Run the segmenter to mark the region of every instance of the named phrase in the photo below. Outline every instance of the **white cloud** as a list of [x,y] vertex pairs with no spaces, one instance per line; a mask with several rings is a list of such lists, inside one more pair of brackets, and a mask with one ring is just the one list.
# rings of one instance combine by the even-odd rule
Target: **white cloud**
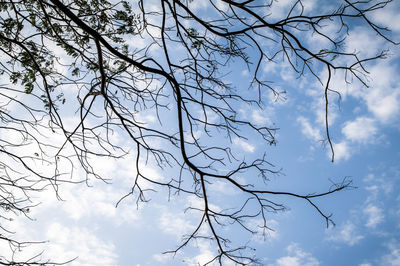
[[263,65],[262,69],[264,73],[273,74],[271,73],[276,73],[278,67],[279,69],[280,65],[277,63],[273,61],[265,61]]
[[190,220],[187,219],[184,214],[180,213],[175,213],[169,212],[167,208],[163,208],[161,218],[160,216],[159,222],[159,226],[162,231],[162,232],[176,236],[177,238],[181,238],[181,236],[190,233],[193,229],[194,231],[194,227]]
[[356,227],[353,223],[349,222],[349,221],[342,225],[340,231],[338,232],[334,229],[330,230],[330,234],[332,234],[327,239],[331,241],[344,243],[350,246],[353,246],[365,237],[355,232],[357,231]]
[[84,216],[88,217],[92,217],[97,215],[103,217],[112,218],[116,216],[116,212],[115,204],[118,200],[123,194],[112,191],[104,187],[104,190],[94,187],[95,188],[85,187],[78,187],[73,190],[68,192],[68,194],[64,193],[66,202],[61,207],[68,213],[69,217],[75,220],[81,220]]
[[373,119],[365,117],[359,117],[355,120],[350,122],[346,122],[343,128],[342,127],[342,132],[345,136],[348,139],[355,142],[360,142],[365,143],[374,141],[374,137],[376,134],[378,130]]
[[216,6],[220,9],[224,11],[230,10],[229,9],[229,5],[228,5],[224,2],[221,0],[217,0],[216,2]]
[[215,255],[212,250],[214,249],[212,247],[209,242],[210,241],[200,240],[196,242],[197,244],[197,248],[199,251],[198,255],[192,258],[185,258],[184,261],[186,265],[204,265],[215,257]]
[[378,196],[383,195],[387,196],[391,193],[393,192],[394,188],[393,179],[391,179],[385,178],[386,174],[387,173],[384,173],[380,175],[382,176],[377,176],[373,174],[368,174],[366,178],[362,180],[368,184],[364,187],[369,193],[369,195],[366,201],[366,203],[375,202],[378,200]]
[[[319,141],[323,140],[323,138],[321,134],[321,129],[318,127],[313,127],[307,118],[306,118],[302,116],[298,117],[297,122],[301,124],[302,129],[301,130],[303,134],[304,135],[311,140],[316,141],[320,140]],[[351,154],[351,147],[350,147],[348,142],[347,141],[343,141],[338,143],[333,143],[334,150],[335,154],[335,160],[338,161],[343,160],[347,160],[350,158]],[[352,124],[351,127],[347,128],[346,131],[349,135],[349,136],[354,137],[351,135],[353,128]],[[330,159],[331,156],[331,151],[332,150],[328,149],[327,154]]]
[[255,146],[252,145],[242,139],[238,138],[234,138],[233,141],[234,144],[238,146],[246,152],[248,152],[253,153],[255,150]]
[[379,189],[378,185],[368,185],[370,186],[366,186],[365,189],[366,190],[370,193],[369,194],[366,200],[367,203],[372,201],[376,201],[378,197],[380,191],[380,187]]
[[251,118],[253,123],[260,126],[266,126],[267,124],[271,124],[270,115],[267,111],[265,111],[257,109],[258,110],[253,110],[251,114]]
[[[392,126],[397,125],[400,117],[400,79],[398,73],[398,64],[395,60],[397,59],[396,55],[390,58],[369,63],[364,66],[369,73],[366,79],[369,87],[365,87],[355,78],[348,75],[342,71],[335,71],[331,80],[331,88],[339,92],[341,96],[343,105],[349,106],[347,99],[355,100],[357,108],[360,110],[368,109],[358,117],[352,119],[343,126],[342,131],[344,138],[335,145],[336,159],[349,159],[354,152],[348,152],[362,145],[376,143],[376,139],[384,128],[384,126]],[[382,50],[388,48],[383,46],[383,41],[377,37],[375,33],[361,27],[357,27],[350,31],[349,37],[346,40],[346,49],[349,53],[357,51],[359,58],[371,57],[375,56]],[[311,106],[317,118],[315,122],[304,123],[303,129],[303,133],[316,136],[316,132],[324,130],[324,117],[325,115],[323,106],[324,102],[322,95],[323,91],[320,84],[315,83],[311,88],[307,90],[307,94],[313,98]],[[332,126],[335,119],[340,113],[334,104],[335,100],[334,94],[330,94],[329,124]],[[320,74],[322,80],[327,80],[327,71],[323,70]],[[341,62],[345,64],[350,62]],[[349,83],[345,83],[346,79]]]
[[[18,234],[24,233],[24,238],[41,237],[38,239],[47,239],[45,243],[31,245],[20,253],[17,253],[13,259],[17,261],[25,261],[40,253],[39,260],[49,258],[54,262],[60,263],[69,261],[75,258],[75,260],[67,264],[74,266],[117,265],[118,257],[115,245],[98,237],[96,230],[87,228],[82,225],[76,226],[67,226],[58,222],[52,222],[48,223],[44,222],[42,225],[31,227],[26,223],[19,225],[26,228],[18,229]],[[0,250],[7,251],[0,244]],[[1,255],[8,255],[3,253]]]
[[167,254],[155,254],[151,257],[154,257],[152,258],[158,262],[162,263],[166,263],[169,258],[170,257],[165,255]]
[[302,1],[302,3],[304,7],[305,12],[307,12],[315,10],[317,7],[317,2],[318,4],[317,0],[304,0],[306,1]]
[[383,210],[375,205],[371,204],[369,204],[363,211],[368,217],[368,219],[366,225],[367,227],[374,228],[380,223],[383,222],[384,218]]
[[303,135],[312,140],[316,141],[320,141],[323,139],[319,128],[316,128],[311,125],[308,119],[302,116],[301,116],[297,118],[297,122],[300,123],[301,127],[302,127],[301,132],[302,130]]
[[188,1],[189,5],[189,7],[191,10],[192,11],[197,11],[203,9],[207,9],[205,8],[209,7],[209,2],[207,1],[202,1],[197,0],[193,1]]
[[379,62],[369,69],[371,73],[371,88],[373,89],[364,90],[362,96],[366,103],[368,108],[380,122],[386,123],[397,118],[400,111],[400,89],[399,85],[400,80],[398,74],[398,65],[392,60],[384,60]]
[[381,261],[381,265],[396,266],[400,265],[400,246],[397,242],[393,242],[387,245],[390,252],[389,253],[383,256]]
[[385,123],[390,123],[392,119],[396,119],[398,114],[400,110],[400,88],[392,91],[384,90],[377,90],[373,91],[365,96],[368,108],[377,118],[380,122]]
[[97,237],[93,232],[81,226],[77,227],[67,227],[59,223],[51,223],[47,230],[46,236],[49,241],[49,243],[45,250],[46,250],[46,255],[52,258],[56,258],[60,261],[65,261],[77,256],[79,257],[75,260],[68,265],[84,265],[88,266],[93,265],[117,265],[118,256],[117,256],[114,244],[107,242],[105,242]]
[[199,130],[194,130],[190,132],[185,132],[184,135],[185,141],[191,142],[198,141],[203,134],[203,131]]
[[[281,0],[277,1],[271,1],[272,4],[270,10],[269,8],[267,12],[268,18],[269,20],[273,19],[274,20],[285,19],[288,14],[288,13],[295,3],[297,3],[297,4],[296,8],[294,12],[292,12],[292,16],[297,15],[300,13],[300,4],[299,6],[297,2],[298,1],[290,0]],[[314,10],[316,6],[317,1],[315,0],[303,0],[302,3],[304,8],[304,12],[307,13]]]
[[275,263],[272,265],[283,266],[313,266],[320,265],[320,262],[314,257],[311,254],[304,251],[295,243],[291,244],[287,247],[288,254],[289,252],[288,256],[282,257],[277,259]]
[[292,0],[281,0],[279,1],[273,1],[272,4],[271,8],[267,11],[268,18],[271,19],[277,20],[278,19],[283,19],[287,13],[293,2]]
[[[194,195],[189,195],[191,196],[187,196],[184,200],[185,203],[184,204],[185,208],[194,207],[192,208],[200,209],[204,209],[204,200]],[[221,211],[221,208],[218,206],[210,202],[209,201],[208,205],[210,209],[217,212]],[[194,218],[193,214],[192,216],[191,214],[191,218]],[[200,218],[201,216],[199,215],[199,217]],[[197,212],[199,214],[201,214],[199,213]]]
[[279,238],[279,234],[276,229],[278,228],[279,224],[276,220],[271,219],[267,221],[267,226],[272,229],[271,230],[265,229],[261,227],[263,225],[263,221],[264,220],[261,219],[257,220],[249,220],[247,224],[248,227],[252,230],[256,232],[256,233],[252,235],[252,240],[261,244],[266,242],[264,241],[271,241],[275,240]]
[[224,197],[228,195],[238,195],[240,192],[233,186],[232,185],[222,181],[218,181],[218,180],[214,182],[210,185],[209,189],[214,192],[216,192],[217,195],[225,196]]
[[117,226],[126,223],[131,225],[136,224],[140,221],[140,211],[130,205],[123,202],[117,208],[116,203],[127,193],[126,189],[121,188],[117,182],[113,184],[106,184],[99,181],[94,183],[90,188],[84,184],[63,184],[60,188],[59,194],[63,200],[62,202],[56,200],[53,191],[49,191],[45,193],[40,193],[40,201],[44,203],[37,207],[33,210],[36,215],[44,215],[48,212],[54,212],[61,216],[65,216],[75,221],[82,221],[86,219],[91,219],[96,218],[107,219]]
[[[373,116],[371,119],[378,120],[375,122],[380,122],[385,124],[391,122],[397,118],[400,112],[400,86],[399,88],[400,79],[397,73],[398,71],[398,64],[392,59],[376,61],[373,65],[366,66],[369,72],[368,79],[368,88],[364,87],[356,78],[346,77],[344,72],[335,72],[331,80],[331,87],[340,93],[344,101],[350,96],[359,101],[358,106],[366,106]],[[321,72],[322,79],[325,80],[327,76],[326,71]],[[308,93],[315,97],[316,90],[309,90]],[[374,49],[383,49],[378,44],[378,47],[372,48],[370,51]],[[353,83],[348,84],[344,81],[347,80]],[[313,101],[321,101],[320,97]],[[370,41],[367,45],[369,46]]]
[[200,254],[199,254],[192,259],[187,259],[187,262],[192,265],[204,265],[208,262],[212,260],[215,256],[208,245],[203,241],[200,241],[203,243],[199,245],[199,248]]
[[[173,262],[170,260],[173,260],[174,256],[174,254],[168,253],[163,253],[161,254],[154,254],[152,257],[154,260],[158,262],[164,264]],[[182,253],[180,252],[178,251],[178,253]]]
[[245,69],[246,70],[242,70],[241,75],[245,77],[248,77],[250,75],[249,70]]
[[383,41],[381,38],[377,38],[377,36],[375,32],[366,27],[356,27],[350,31],[345,41],[346,45],[346,52],[351,53],[357,52],[359,58],[371,57],[375,56],[377,52],[381,50],[383,46]]
[[[347,160],[349,159],[351,155],[350,148],[347,142],[343,141],[343,142],[333,144],[335,155],[335,160],[338,161],[343,160]],[[328,156],[331,157],[331,154],[329,149]]]
[[386,27],[387,27],[391,30],[399,32],[400,30],[400,24],[398,23],[392,23],[400,21],[400,15],[397,11],[398,9],[398,5],[396,8],[395,4],[398,4],[398,1],[394,1],[390,3],[389,3],[387,7],[388,8],[379,9],[371,14],[374,22],[379,23],[379,26]]
[[198,111],[199,119],[200,119],[204,121],[207,119],[207,122],[211,124],[216,122],[219,117],[216,113],[209,110],[208,110],[204,113],[203,109]]

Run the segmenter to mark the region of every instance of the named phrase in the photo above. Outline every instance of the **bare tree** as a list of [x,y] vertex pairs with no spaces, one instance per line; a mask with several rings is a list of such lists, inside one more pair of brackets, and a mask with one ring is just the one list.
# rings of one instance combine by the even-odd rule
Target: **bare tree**
[[[326,7],[308,11],[304,9],[304,1],[295,0],[280,19],[270,15],[275,1],[252,1],[208,0],[206,12],[193,8],[200,1],[192,0],[129,1],[85,0],[32,0],[26,1],[6,0],[0,2],[0,70],[4,84],[0,84],[1,143],[0,148],[1,160],[0,193],[1,219],[7,219],[8,212],[27,215],[32,205],[30,195],[51,185],[57,193],[59,184],[72,181],[69,177],[76,161],[88,176],[106,180],[92,165],[92,160],[98,157],[121,158],[128,152],[112,139],[112,135],[117,132],[128,139],[136,154],[136,170],[131,190],[125,197],[135,197],[137,204],[149,200],[149,193],[156,187],[168,189],[169,193],[194,195],[203,201],[202,206],[189,209],[202,214],[198,225],[172,253],[176,252],[195,239],[208,239],[216,245],[217,255],[208,263],[229,261],[242,265],[257,263],[248,245],[233,245],[220,228],[232,224],[240,226],[245,231],[255,233],[248,225],[249,220],[262,219],[262,229],[269,230],[266,214],[286,209],[278,196],[290,196],[307,202],[323,219],[327,226],[333,223],[331,216],[318,206],[314,200],[350,187],[352,181],[345,179],[324,192],[313,194],[268,190],[265,185],[269,177],[280,172],[265,155],[248,161],[234,151],[231,144],[234,139],[248,139],[248,134],[263,141],[266,148],[276,144],[275,134],[278,128],[256,125],[249,119],[241,117],[237,110],[239,103],[262,108],[264,94],[271,92],[277,97],[283,97],[282,93],[261,77],[263,65],[274,62],[288,62],[299,78],[313,76],[320,84],[325,96],[325,116],[326,140],[334,161],[334,151],[329,132],[328,115],[329,100],[336,91],[331,85],[332,72],[344,71],[347,83],[355,79],[367,86],[365,64],[369,61],[384,58],[387,51],[361,59],[357,51],[349,53],[344,46],[346,38],[354,24],[366,26],[387,42],[396,44],[390,37],[389,30],[376,24],[368,15],[383,8],[392,1],[322,1]],[[236,208],[217,210],[207,193],[216,181],[232,186],[246,196]],[[247,68],[250,74],[247,90],[226,82],[225,78],[233,64]],[[175,174],[165,183],[144,174],[141,166],[143,161],[155,163],[162,169],[172,168]],[[16,252],[24,244],[13,239],[0,220],[0,240],[9,242]],[[80,120],[73,127],[64,120],[63,111],[76,105]],[[324,40],[324,46],[317,48],[306,39],[310,37]],[[57,145],[51,139],[57,132],[62,134],[64,141]],[[52,167],[52,173],[42,171],[36,165],[45,163]],[[0,264],[14,265],[18,263],[0,256]],[[143,118],[150,113],[158,117],[156,122],[147,121]],[[227,142],[216,142],[213,138],[222,134],[227,137]],[[35,147],[36,153],[24,153],[24,146]],[[38,260],[34,259],[19,264],[39,264]],[[66,96],[66,92],[76,92],[74,97]],[[19,135],[12,140],[2,136]],[[321,75],[323,70],[327,73],[326,78]],[[325,27],[335,27],[328,32]]]

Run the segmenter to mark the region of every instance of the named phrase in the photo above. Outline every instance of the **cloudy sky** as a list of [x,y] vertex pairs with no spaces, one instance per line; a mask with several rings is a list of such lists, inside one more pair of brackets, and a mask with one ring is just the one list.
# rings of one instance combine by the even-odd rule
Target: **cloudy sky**
[[[264,265],[400,265],[400,74],[400,49],[385,42],[374,33],[358,25],[351,28],[349,36],[346,40],[346,51],[358,51],[360,56],[371,56],[384,49],[390,49],[387,59],[368,64],[368,89],[356,82],[345,84],[343,73],[334,73],[333,86],[341,93],[341,101],[332,93],[330,113],[331,136],[334,143],[335,163],[330,162],[330,150],[320,141],[325,139],[323,90],[316,80],[311,78],[297,78],[286,61],[262,65],[265,78],[273,81],[276,87],[286,91],[285,100],[274,98],[266,93],[263,108],[259,109],[243,105],[238,107],[241,115],[251,119],[256,124],[275,125],[280,128],[277,134],[277,146],[266,147],[251,140],[233,139],[232,146],[249,157],[266,152],[270,162],[282,169],[282,174],[271,176],[267,188],[300,193],[315,193],[329,190],[333,182],[339,182],[345,178],[352,179],[354,188],[321,198],[317,202],[326,213],[331,213],[336,226],[327,228],[324,220],[306,203],[298,199],[284,198],[278,199],[288,207],[287,211],[267,214],[268,225],[273,231],[252,235],[232,230],[231,235],[241,243],[249,242]],[[43,203],[33,209],[31,215],[33,221],[20,216],[7,226],[31,240],[48,242],[33,246],[21,257],[43,251],[42,258],[56,258],[59,262],[77,258],[68,265],[191,265],[202,264],[215,254],[215,247],[204,241],[195,241],[174,256],[161,254],[165,251],[176,248],[181,242],[182,236],[194,229],[198,217],[190,213],[184,213],[185,208],[198,204],[198,199],[186,195],[172,196],[168,201],[168,193],[162,190],[151,195],[151,201],[137,206],[134,199],[126,199],[116,208],[116,202],[130,190],[133,178],[130,174],[134,169],[134,153],[120,160],[99,159],[93,164],[102,174],[111,178],[110,184],[91,179],[87,184],[61,185],[60,190],[61,201],[56,199],[51,189],[35,196],[35,200]],[[391,27],[393,39],[400,41],[400,2],[393,2],[385,9],[373,13],[372,18],[381,25]],[[216,182],[211,189],[220,202],[243,196],[237,191]],[[245,69],[237,68],[233,64],[232,70],[236,75],[227,76],[227,81],[240,85],[250,75]],[[289,0],[282,0],[275,4],[271,19],[284,15]],[[146,168],[148,174],[163,180],[165,173],[149,164]],[[193,1],[193,10],[207,10],[206,1]],[[305,1],[306,10],[317,9],[319,1]],[[119,140],[122,146],[129,147],[129,143]],[[326,77],[327,73],[321,70],[319,76]],[[81,174],[80,169],[75,169],[75,175]],[[321,45],[316,39],[315,46]],[[155,119],[149,115],[148,120]]]

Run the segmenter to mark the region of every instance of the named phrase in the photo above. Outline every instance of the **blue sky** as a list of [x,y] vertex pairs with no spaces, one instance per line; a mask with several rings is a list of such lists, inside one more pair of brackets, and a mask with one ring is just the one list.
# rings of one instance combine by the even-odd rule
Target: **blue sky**
[[[267,214],[268,225],[274,231],[252,235],[232,227],[223,232],[239,243],[248,243],[256,249],[255,253],[265,265],[289,266],[304,265],[400,265],[400,110],[399,47],[388,44],[371,32],[355,24],[345,42],[347,51],[359,51],[360,55],[370,56],[383,49],[391,49],[388,58],[368,64],[370,88],[366,88],[355,82],[348,84],[343,83],[343,73],[335,73],[332,86],[342,94],[340,105],[335,96],[331,94],[330,117],[331,134],[335,151],[335,163],[330,162],[330,150],[321,141],[325,136],[323,116],[323,88],[309,75],[298,79],[286,61],[262,65],[263,77],[274,82],[275,88],[286,91],[285,100],[275,99],[272,93],[265,93],[263,109],[237,104],[238,113],[257,124],[275,125],[280,128],[277,134],[277,145],[269,146],[251,137],[247,140],[233,139],[232,148],[247,158],[254,158],[265,152],[270,162],[282,169],[281,174],[271,176],[266,188],[305,194],[328,191],[333,182],[339,182],[345,178],[352,179],[354,188],[316,200],[323,212],[332,213],[336,226],[327,228],[324,219],[306,202],[288,197],[279,197],[274,200],[285,204],[287,211]],[[127,198],[115,209],[116,202],[130,190],[133,178],[135,154],[134,147],[117,132],[113,140],[132,152],[122,159],[98,158],[92,162],[96,169],[112,179],[109,184],[91,178],[87,184],[61,185],[60,192],[63,201],[57,200],[52,190],[34,196],[35,201],[43,203],[31,210],[32,221],[19,216],[9,225],[17,234],[37,241],[48,240],[45,244],[35,245],[18,256],[25,257],[43,250],[43,258],[55,258],[60,261],[76,258],[70,265],[195,265],[205,263],[217,250],[207,241],[195,241],[174,256],[161,253],[176,248],[184,235],[191,232],[199,219],[198,214],[184,211],[186,207],[199,205],[198,199],[186,195],[172,196],[168,201],[168,193],[161,189],[151,195],[151,201],[137,205],[134,198]],[[400,41],[400,2],[394,2],[384,9],[372,14],[372,18],[382,25],[391,27],[393,39]],[[226,184],[215,182],[209,191],[216,208],[239,202],[243,195]],[[227,82],[246,87],[246,80],[250,76],[242,64],[230,64],[232,73],[226,77]],[[165,181],[165,176],[173,174],[173,170],[162,171],[154,165],[144,165],[146,174]],[[288,0],[274,4],[271,20],[287,12]],[[192,9],[198,12],[207,12],[206,1],[192,1]],[[306,10],[310,12],[321,9],[318,1],[304,1]],[[67,125],[75,123],[74,106],[65,111]],[[145,113],[142,120],[156,123],[153,113]],[[304,39],[317,47],[324,44],[322,40]],[[77,91],[66,88],[64,94],[72,99]],[[72,175],[77,176],[85,175],[78,167]],[[137,47],[146,43],[132,41],[129,45]],[[213,136],[212,141],[225,141],[219,136]],[[61,136],[54,135],[55,144],[61,141]],[[171,114],[164,114],[164,122],[171,118]],[[326,77],[326,71],[319,69],[321,77]],[[252,221],[248,226],[256,226],[258,221]],[[43,164],[43,171],[51,166]],[[153,55],[157,56],[158,50],[154,48]]]

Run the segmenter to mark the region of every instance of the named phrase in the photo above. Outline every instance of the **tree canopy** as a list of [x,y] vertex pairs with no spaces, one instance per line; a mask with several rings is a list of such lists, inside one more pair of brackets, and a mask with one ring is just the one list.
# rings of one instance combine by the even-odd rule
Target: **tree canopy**
[[[21,1],[8,0],[0,2],[0,105],[0,172],[0,241],[8,242],[13,254],[32,242],[15,241],[12,231],[3,226],[2,221],[11,219],[13,214],[29,216],[29,212],[37,203],[31,199],[32,194],[51,187],[57,197],[63,183],[82,183],[94,178],[109,182],[114,177],[102,175],[95,165],[97,158],[119,159],[131,153],[135,156],[132,186],[120,199],[134,198],[137,205],[150,200],[156,190],[166,190],[172,195],[193,195],[203,203],[188,210],[199,215],[197,227],[170,253],[175,253],[196,239],[207,239],[215,245],[217,255],[209,262],[222,264],[229,261],[244,265],[258,262],[249,244],[232,242],[224,232],[224,226],[237,226],[251,234],[253,230],[248,221],[262,221],[258,226],[269,231],[267,214],[285,209],[284,200],[289,196],[308,203],[328,226],[334,223],[329,212],[316,203],[316,199],[351,187],[351,180],[346,178],[319,193],[301,195],[296,191],[277,191],[267,189],[269,178],[282,172],[269,156],[269,147],[277,145],[277,127],[273,124],[261,126],[239,112],[241,105],[262,108],[267,104],[265,96],[272,95],[276,101],[285,101],[285,89],[274,84],[262,70],[269,63],[287,64],[299,80],[312,78],[319,84],[323,97],[325,136],[323,141],[330,150],[333,163],[335,151],[330,134],[329,117],[330,100],[340,98],[340,94],[331,83],[334,74],[342,73],[347,83],[358,82],[368,87],[368,62],[386,58],[388,51],[368,55],[346,50],[345,41],[353,28],[363,26],[388,43],[396,44],[388,29],[374,22],[370,14],[385,7],[392,0],[346,1],[319,1],[316,8],[306,9],[308,1],[291,1],[285,10],[274,10],[275,1],[188,0],[134,1],[80,0],[33,0]],[[246,195],[232,206],[217,207],[207,192],[217,181]],[[255,138],[264,151],[259,157],[245,156],[231,146],[233,142]],[[48,261],[39,261],[40,256],[21,262],[0,254],[0,265],[60,264],[53,257]],[[237,75],[232,65],[243,67],[248,73],[241,84],[230,83],[230,76]],[[161,180],[145,173],[146,165],[157,165],[167,177]],[[73,171],[79,167],[87,176],[76,178]],[[66,114],[72,110],[79,119],[71,120]],[[206,10],[196,9],[197,5],[206,5]]]

